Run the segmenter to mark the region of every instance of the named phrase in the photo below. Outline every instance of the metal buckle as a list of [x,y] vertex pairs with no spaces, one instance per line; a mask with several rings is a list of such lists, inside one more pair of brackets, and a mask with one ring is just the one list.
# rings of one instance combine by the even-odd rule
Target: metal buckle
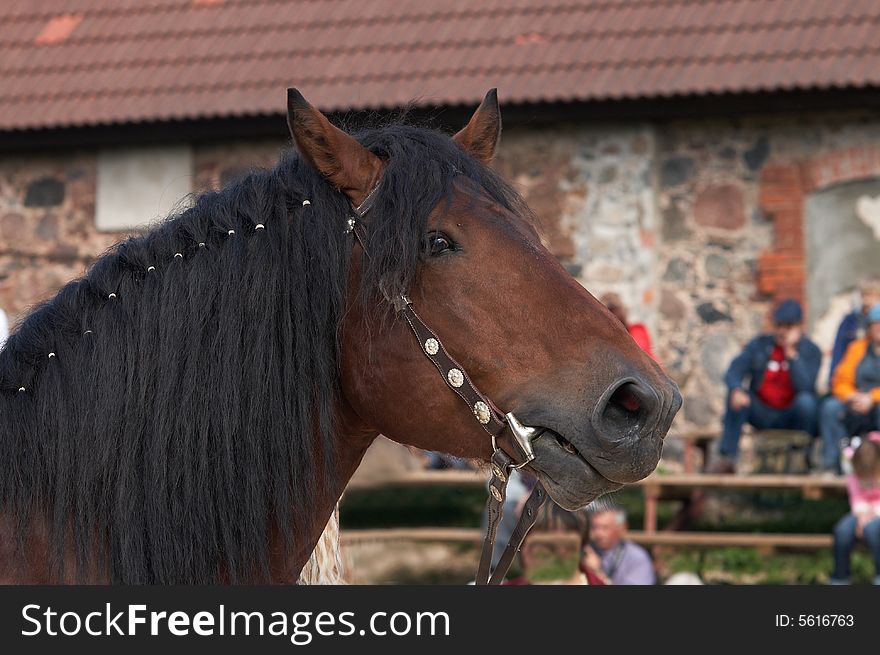
[[[535,459],[535,455],[531,444],[532,440],[538,436],[543,432],[535,428],[523,425],[515,416],[512,412],[508,412],[505,416],[509,427],[517,443],[526,456],[525,462],[513,465],[513,468],[520,469]],[[493,446],[495,445],[493,436]]]

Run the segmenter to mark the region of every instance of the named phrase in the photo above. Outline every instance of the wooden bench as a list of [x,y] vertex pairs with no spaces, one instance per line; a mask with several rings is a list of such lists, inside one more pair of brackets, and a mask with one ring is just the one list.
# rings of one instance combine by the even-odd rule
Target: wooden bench
[[761,473],[774,473],[799,474],[808,472],[810,463],[809,453],[813,440],[813,436],[803,431],[793,430],[787,430],[768,429],[754,431],[753,442],[754,454],[757,461],[756,472]]
[[751,475],[717,474],[655,474],[633,484],[643,487],[645,498],[645,508],[644,529],[647,534],[655,533],[657,528],[657,502],[662,497],[670,497],[670,491],[677,491],[683,494],[688,494],[696,489],[753,490],[757,489],[794,490],[798,491],[807,499],[819,499],[827,493],[843,493],[847,489],[844,478],[824,478],[806,475],[765,474]]
[[702,465],[700,470],[705,470],[708,459],[708,452],[711,445],[718,437],[717,433],[704,430],[692,430],[672,433],[666,439],[674,439],[683,442],[683,465],[685,473],[693,473],[697,472],[697,452],[701,453],[702,457]]

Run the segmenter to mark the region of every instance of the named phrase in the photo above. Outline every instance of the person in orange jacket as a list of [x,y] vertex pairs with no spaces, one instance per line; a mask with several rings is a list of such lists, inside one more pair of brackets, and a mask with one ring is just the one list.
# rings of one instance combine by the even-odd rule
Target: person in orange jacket
[[823,469],[830,471],[839,471],[840,445],[844,437],[880,429],[880,304],[875,304],[867,313],[866,337],[850,342],[841,361],[834,372],[831,388],[832,394],[823,404],[820,414],[820,432],[823,442]]

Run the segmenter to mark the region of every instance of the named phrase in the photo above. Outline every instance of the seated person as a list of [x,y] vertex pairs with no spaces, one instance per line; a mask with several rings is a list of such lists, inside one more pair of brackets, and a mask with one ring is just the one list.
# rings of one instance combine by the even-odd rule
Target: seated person
[[857,539],[863,539],[873,557],[875,569],[874,585],[880,585],[880,433],[871,432],[866,439],[862,440],[851,455],[852,473],[847,476],[847,483],[851,512],[842,518],[835,526],[833,547],[834,569],[830,580],[831,584],[849,584],[851,553]]
[[857,339],[864,337],[866,331],[867,317],[868,312],[872,306],[880,302],[880,277],[874,276],[863,281],[859,286],[861,301],[860,307],[847,314],[842,320],[838,328],[832,351],[829,373],[829,388],[831,388],[834,373],[843,356],[849,344]]
[[725,381],[728,388],[728,405],[723,421],[723,431],[720,446],[721,457],[710,470],[717,473],[733,472],[743,425],[747,422],[758,429],[784,429],[801,430],[815,436],[817,419],[818,403],[815,387],[821,360],[821,350],[802,333],[802,307],[795,299],[780,302],[773,315],[774,328],[772,333],[759,335],[750,341],[742,352],[733,359],[725,376]]
[[823,467],[828,470],[837,470],[839,464],[840,442],[844,437],[880,429],[880,332],[880,304],[876,304],[867,313],[867,335],[850,343],[832,379],[832,395],[823,403],[820,419],[820,428],[823,444]]
[[581,570],[596,577],[604,584],[625,585],[656,585],[656,575],[651,557],[645,549],[626,538],[627,522],[625,511],[620,507],[600,500],[601,505],[590,513],[590,541],[582,548]]
[[653,359],[657,361],[656,357],[652,351],[651,341],[650,336],[645,325],[641,323],[629,323],[627,309],[618,295],[614,293],[607,293],[602,296],[600,300],[625,327],[637,345]]

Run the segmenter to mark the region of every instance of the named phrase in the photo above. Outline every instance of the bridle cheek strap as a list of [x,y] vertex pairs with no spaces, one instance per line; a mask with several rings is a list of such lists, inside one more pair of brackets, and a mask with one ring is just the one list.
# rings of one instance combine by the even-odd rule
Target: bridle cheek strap
[[[493,449],[487,508],[487,531],[483,543],[475,585],[500,584],[530,528],[534,525],[539,509],[546,499],[546,492],[539,481],[535,485],[509,541],[494,571],[490,575],[491,561],[498,526],[503,516],[503,508],[509,476],[512,469],[521,468],[534,459],[531,441],[540,434],[533,428],[522,425],[512,413],[503,415],[489,398],[480,393],[463,368],[446,350],[438,337],[419,316],[405,294],[390,300],[415,335],[421,350],[437,369],[447,386],[466,403],[473,416],[490,437]],[[369,255],[359,219],[369,211],[375,200],[375,187],[360,206],[352,208],[355,214],[348,219],[346,231],[353,234],[365,254]]]
[[514,463],[501,448],[495,450],[490,461],[492,473],[489,483],[489,496],[486,509],[487,521],[486,534],[483,541],[478,569],[475,581],[476,585],[496,585],[500,584],[511,565],[515,555],[519,550],[525,537],[537,519],[538,511],[546,500],[546,492],[540,482],[536,483],[522,510],[517,524],[494,570],[491,572],[491,563],[498,527],[503,517],[503,509],[509,475]]

